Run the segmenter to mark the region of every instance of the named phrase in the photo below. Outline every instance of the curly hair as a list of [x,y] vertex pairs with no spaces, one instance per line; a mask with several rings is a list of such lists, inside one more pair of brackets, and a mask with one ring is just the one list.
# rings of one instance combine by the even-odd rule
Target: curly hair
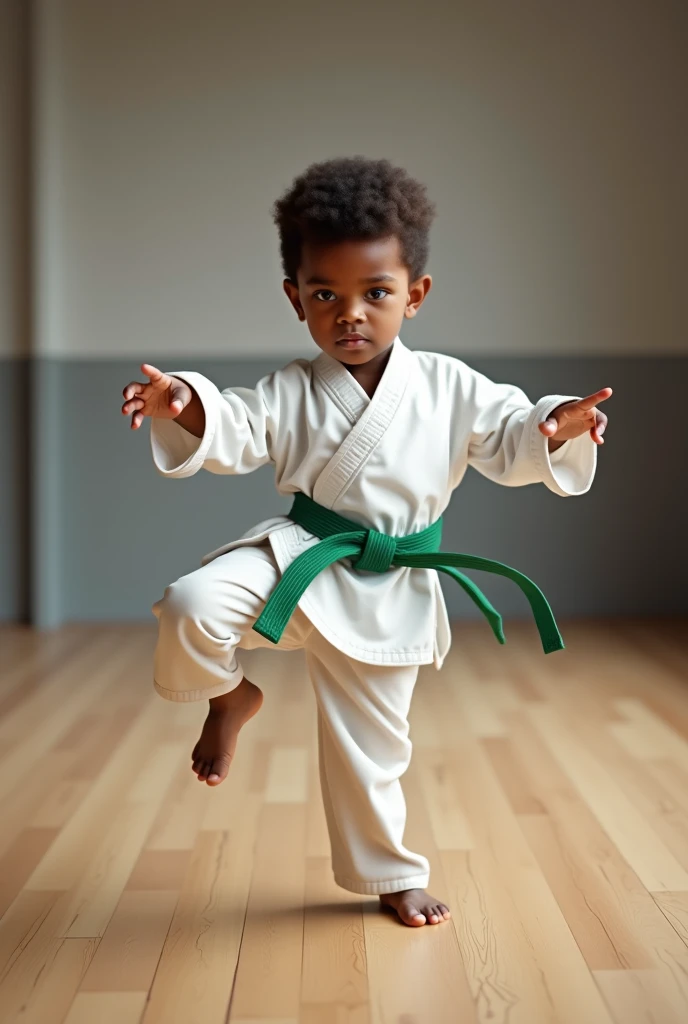
[[400,239],[403,260],[414,280],[424,272],[429,250],[429,229],[435,213],[435,206],[427,197],[425,186],[385,159],[373,160],[357,156],[330,160],[311,165],[273,205],[272,214],[279,231],[282,262],[285,275],[291,282],[296,283],[303,241],[328,242],[384,238],[394,235]]

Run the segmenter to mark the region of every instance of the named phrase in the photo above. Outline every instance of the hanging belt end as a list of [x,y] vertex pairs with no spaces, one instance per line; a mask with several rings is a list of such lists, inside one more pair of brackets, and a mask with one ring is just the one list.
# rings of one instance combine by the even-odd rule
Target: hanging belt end
[[253,630],[275,645],[278,643],[281,638],[282,632],[274,628],[259,625],[259,620],[252,626]]
[[543,650],[545,654],[549,654],[566,649],[562,636],[558,634],[555,636],[542,637]]

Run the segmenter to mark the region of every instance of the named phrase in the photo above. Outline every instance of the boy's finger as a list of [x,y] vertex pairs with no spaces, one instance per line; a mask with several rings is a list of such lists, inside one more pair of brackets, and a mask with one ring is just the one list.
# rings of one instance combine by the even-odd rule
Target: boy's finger
[[145,402],[139,398],[135,398],[123,404],[122,411],[126,416],[130,413],[144,408]]
[[599,445],[604,444],[603,435],[607,425],[608,420],[605,414],[597,412],[595,425],[590,429],[590,434],[594,442]]
[[546,436],[551,437],[559,428],[559,421],[555,416],[551,415],[539,425],[540,431]]
[[169,405],[171,410],[179,414],[188,404],[191,397],[191,393],[189,389],[186,385],[181,384],[171,389],[171,396]]
[[610,398],[613,392],[611,388],[605,388],[580,400],[575,404],[580,410],[588,411],[594,408],[597,404]]
[[141,366],[142,372],[148,376],[153,383],[158,383],[165,375],[156,367],[151,364],[143,363]]
[[132,416],[131,425],[131,429],[138,429],[143,421],[144,417],[141,412],[137,412]]
[[147,385],[136,381],[131,381],[123,390],[123,395],[125,399],[129,399],[142,392]]

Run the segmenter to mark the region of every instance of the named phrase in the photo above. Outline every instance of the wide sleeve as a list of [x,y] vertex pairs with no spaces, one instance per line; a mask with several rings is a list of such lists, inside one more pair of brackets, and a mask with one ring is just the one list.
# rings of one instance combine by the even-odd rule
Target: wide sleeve
[[460,406],[461,416],[466,432],[466,462],[489,479],[506,486],[520,486],[541,482],[560,497],[584,494],[590,489],[596,470],[596,445],[587,434],[567,442],[553,454],[548,451],[548,439],[538,430],[539,426],[555,408],[566,402],[576,400],[576,396],[548,395],[533,404],[522,390],[512,385],[495,383],[462,364]]
[[260,381],[254,389],[232,388],[220,392],[212,382],[199,372],[175,372],[171,374],[187,382],[197,393],[205,411],[205,429],[202,438],[197,438],[172,420],[153,420],[151,430],[151,448],[155,466],[163,476],[183,478],[191,476],[201,469],[218,474],[247,474],[272,461],[271,444],[277,430],[277,404],[274,400],[273,375]]

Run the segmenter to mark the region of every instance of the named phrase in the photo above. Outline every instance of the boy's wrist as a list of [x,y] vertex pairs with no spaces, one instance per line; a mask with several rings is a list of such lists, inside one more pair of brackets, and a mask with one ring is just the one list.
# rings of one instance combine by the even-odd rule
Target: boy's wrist
[[175,422],[185,430],[198,438],[202,438],[205,432],[205,411],[200,398],[195,390],[186,382],[192,393],[192,398],[179,415],[175,418]]

